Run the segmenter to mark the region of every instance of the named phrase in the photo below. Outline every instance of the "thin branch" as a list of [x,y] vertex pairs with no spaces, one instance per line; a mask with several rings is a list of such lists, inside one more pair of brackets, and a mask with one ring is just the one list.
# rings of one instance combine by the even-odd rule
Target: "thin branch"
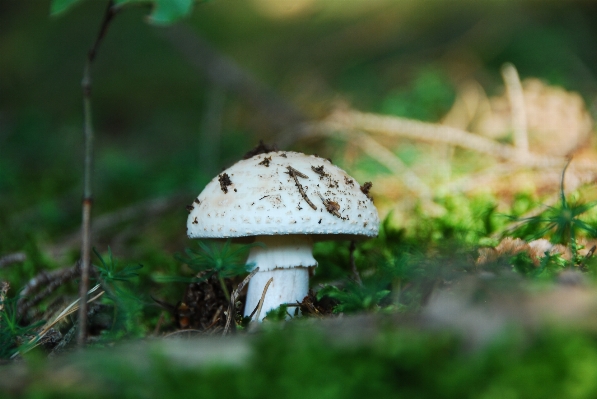
[[522,85],[517,71],[513,64],[507,63],[503,65],[501,70],[510,104],[512,121],[512,125],[514,136],[514,146],[519,150],[522,157],[526,156],[529,151],[529,147],[527,131],[527,120],[524,96]]
[[0,268],[16,263],[20,263],[25,261],[27,257],[25,253],[21,252],[18,252],[10,254],[0,257]]
[[295,183],[295,184],[303,198],[307,203],[313,210],[317,210],[317,208],[308,197],[303,188],[297,177],[307,178],[307,176],[290,166],[287,166],[288,171],[287,173],[294,179]]
[[81,257],[82,261],[80,286],[79,293],[82,299],[79,309],[79,328],[77,340],[78,345],[82,346],[86,343],[87,335],[87,293],[89,285],[89,276],[91,245],[91,209],[93,200],[92,197],[92,179],[91,175],[93,160],[93,129],[91,103],[91,67],[96,57],[100,45],[107,31],[109,25],[116,13],[114,6],[114,1],[110,0],[107,7],[96,39],[88,54],[84,69],[82,84],[84,112],[85,161],[84,178],[84,186],[82,212],[82,240]]

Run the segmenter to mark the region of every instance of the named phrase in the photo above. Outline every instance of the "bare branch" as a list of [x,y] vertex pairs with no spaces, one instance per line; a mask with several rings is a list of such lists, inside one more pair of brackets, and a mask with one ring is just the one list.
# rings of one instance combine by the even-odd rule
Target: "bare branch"
[[272,283],[274,279],[272,276],[267,282],[263,290],[262,295],[258,304],[258,307],[255,316],[255,320],[259,321],[260,315],[264,302],[266,294],[271,283]]
[[84,165],[84,186],[82,212],[82,240],[81,257],[82,261],[81,270],[81,277],[79,289],[80,298],[81,298],[79,310],[79,328],[77,340],[78,345],[81,346],[85,344],[87,336],[87,293],[89,286],[89,276],[91,245],[91,221],[92,193],[91,176],[93,160],[93,130],[91,104],[91,67],[95,59],[100,45],[107,31],[109,25],[115,15],[114,1],[110,0],[106,10],[98,33],[95,41],[88,54],[84,69],[82,83],[84,115],[85,158]]

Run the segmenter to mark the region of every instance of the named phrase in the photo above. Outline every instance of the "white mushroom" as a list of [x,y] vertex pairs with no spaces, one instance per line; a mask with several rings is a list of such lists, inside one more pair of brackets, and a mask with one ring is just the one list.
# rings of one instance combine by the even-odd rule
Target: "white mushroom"
[[361,187],[352,177],[326,159],[295,152],[276,151],[257,155],[238,162],[213,179],[205,188],[191,206],[187,224],[187,233],[190,238],[232,238],[251,237],[256,242],[263,242],[266,247],[256,246],[251,249],[247,263],[259,266],[260,271],[250,280],[245,308],[245,316],[250,315],[258,304],[267,281],[274,277],[267,291],[259,320],[263,318],[266,312],[283,304],[301,302],[308,293],[309,268],[317,267],[317,262],[312,255],[313,242],[330,239],[349,239],[377,236],[379,226],[379,216],[368,193],[370,183]]

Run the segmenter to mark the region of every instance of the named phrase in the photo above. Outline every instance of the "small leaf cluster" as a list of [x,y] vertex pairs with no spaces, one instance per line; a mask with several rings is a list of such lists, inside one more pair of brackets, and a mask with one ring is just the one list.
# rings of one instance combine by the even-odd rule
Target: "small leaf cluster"
[[321,300],[325,296],[336,300],[340,303],[334,307],[334,313],[338,313],[364,311],[379,310],[381,307],[380,302],[390,294],[391,290],[378,290],[369,286],[361,286],[352,282],[348,282],[344,290],[342,290],[335,286],[327,285],[317,293],[317,300]]
[[142,310],[143,304],[140,298],[133,293],[127,286],[132,283],[132,279],[138,276],[137,271],[143,267],[142,265],[131,265],[120,268],[116,259],[114,259],[111,249],[108,247],[108,261],[105,261],[97,250],[93,248],[94,252],[102,265],[95,267],[98,274],[98,279],[108,297],[114,304],[114,310],[111,330],[109,333],[116,336],[122,336],[130,333],[141,335],[142,330],[137,322]]
[[288,310],[288,306],[287,304],[283,304],[278,307],[267,312],[265,318],[263,319],[270,321],[282,321],[286,320],[290,316],[291,316]]
[[14,355],[18,350],[27,345],[27,342],[36,334],[35,331],[44,321],[23,326],[20,322],[17,309],[17,298],[10,299],[5,299],[1,302],[2,308],[0,311],[0,359],[7,359]]
[[217,275],[220,278],[229,278],[241,275],[246,273],[248,267],[241,259],[248,249],[255,244],[241,245],[233,249],[229,238],[223,245],[210,242],[209,245],[201,241],[197,241],[198,249],[193,249],[189,248],[185,249],[186,256],[177,253],[175,257],[181,262],[189,266],[195,273],[195,277],[171,276],[154,276],[154,280],[164,283],[172,282],[195,283],[203,282],[213,275]]
[[143,265],[130,265],[118,270],[117,262],[113,257],[112,250],[108,248],[109,263],[105,261],[97,250],[93,247],[93,251],[100,260],[101,266],[96,266],[100,279],[105,284],[112,284],[116,290],[120,289],[113,283],[118,282],[130,282],[131,279],[137,277],[138,275],[137,271],[143,267]]
[[256,245],[263,245],[258,243],[246,245],[242,245],[232,248],[231,240],[229,238],[222,246],[212,242],[209,245],[201,241],[198,241],[199,250],[187,248],[185,251],[186,257],[179,254],[175,256],[179,261],[189,266],[195,273],[194,277],[174,276],[154,275],[153,278],[156,282],[163,283],[177,282],[188,283],[201,283],[213,276],[217,277],[225,297],[230,301],[230,295],[226,283],[224,279],[234,277],[245,274],[252,265],[245,265],[241,258],[247,250]]
[[535,239],[550,236],[552,243],[568,245],[572,253],[573,259],[577,257],[578,246],[576,241],[580,232],[592,237],[597,237],[597,229],[593,226],[580,218],[584,214],[593,208],[597,205],[597,201],[593,201],[585,203],[575,202],[569,201],[566,197],[564,189],[564,178],[569,162],[563,169],[560,183],[559,202],[556,206],[547,206],[547,209],[539,215],[526,218],[519,218],[511,217],[511,219],[523,222],[522,229],[531,229],[530,238]]

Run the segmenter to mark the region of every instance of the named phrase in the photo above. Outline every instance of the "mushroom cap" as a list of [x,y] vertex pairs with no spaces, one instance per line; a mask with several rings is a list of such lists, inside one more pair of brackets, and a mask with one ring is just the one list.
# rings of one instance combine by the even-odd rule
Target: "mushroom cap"
[[187,233],[190,238],[228,238],[266,235],[311,234],[314,240],[331,239],[322,235],[331,234],[345,236],[340,238],[372,237],[379,233],[379,216],[371,198],[351,176],[325,158],[294,152],[274,151],[239,161],[210,181],[191,206],[187,207],[190,211],[187,223]]

